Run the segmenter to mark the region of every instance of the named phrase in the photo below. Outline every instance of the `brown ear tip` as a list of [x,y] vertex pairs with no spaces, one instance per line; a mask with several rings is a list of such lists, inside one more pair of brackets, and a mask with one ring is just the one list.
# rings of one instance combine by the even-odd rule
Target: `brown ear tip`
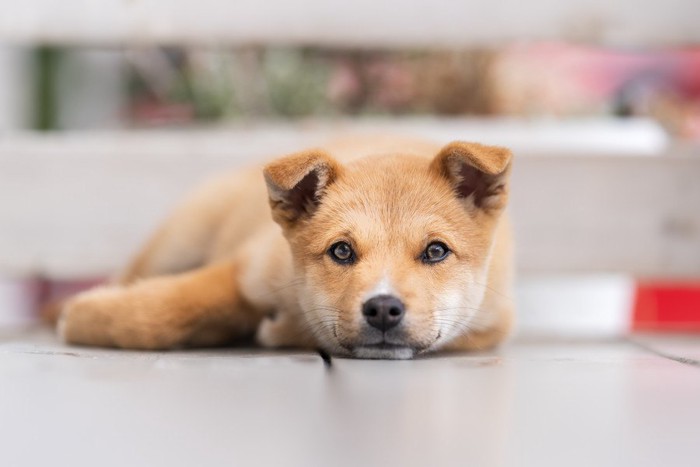
[[281,186],[287,189],[291,189],[296,182],[304,175],[315,168],[322,166],[332,166],[334,161],[330,155],[325,151],[321,149],[311,149],[291,154],[286,156],[272,161],[263,166],[262,171],[266,182]]
[[487,173],[494,175],[499,174],[507,170],[513,157],[512,151],[508,148],[501,146],[486,145],[479,143],[460,141],[454,141],[444,146],[440,153],[443,158],[448,159],[458,158],[469,161],[470,164]]
[[483,153],[500,154],[504,157],[512,157],[512,151],[507,147],[496,145],[489,145],[480,143],[461,141],[457,140],[449,143],[443,148],[443,151],[458,152]]
[[[284,187],[279,186],[284,184],[284,167],[280,165],[278,160],[265,165],[263,168],[263,176],[268,186],[276,186],[282,188]],[[286,187],[287,190],[291,187]]]
[[499,146],[492,146],[493,150],[500,156],[501,171],[505,170],[508,166],[512,160],[513,156],[511,149],[505,147]]
[[274,178],[280,173],[284,171],[284,165],[283,160],[275,160],[264,165],[262,170],[265,177],[268,178]]

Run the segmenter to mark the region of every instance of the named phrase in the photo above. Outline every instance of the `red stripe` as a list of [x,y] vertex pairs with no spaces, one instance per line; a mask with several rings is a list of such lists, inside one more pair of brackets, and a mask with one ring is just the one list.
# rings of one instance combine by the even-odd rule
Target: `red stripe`
[[700,282],[684,283],[666,283],[651,282],[638,284],[635,299],[632,328],[636,330],[647,330],[693,332],[700,332]]

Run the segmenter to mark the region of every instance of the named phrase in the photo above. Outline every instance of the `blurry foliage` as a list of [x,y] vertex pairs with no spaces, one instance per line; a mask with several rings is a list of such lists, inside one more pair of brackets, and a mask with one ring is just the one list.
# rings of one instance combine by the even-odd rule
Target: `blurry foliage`
[[33,52],[34,64],[34,91],[35,97],[34,101],[35,107],[33,114],[34,118],[32,124],[33,129],[46,131],[53,130],[58,128],[57,108],[57,76],[58,64],[61,56],[61,52],[59,48],[48,46],[40,46]]
[[[242,47],[230,49],[211,49],[172,47],[122,50],[127,79],[124,96],[126,123],[137,126],[223,121],[233,119],[322,117],[344,115],[427,115],[588,116],[593,115],[650,116],[660,121],[675,135],[700,138],[700,49],[691,47],[676,50],[629,51],[580,46],[562,43],[509,44],[497,49],[451,50],[363,50],[296,47]],[[35,128],[56,128],[57,102],[56,70],[63,50],[43,47],[35,51]]]
[[[129,100],[133,109],[143,109],[145,103],[166,108],[173,105],[187,105],[195,119],[206,120],[271,117],[292,118],[349,114],[485,114],[490,112],[488,74],[492,52],[360,51],[277,47],[273,48],[245,48],[228,51],[209,52],[162,49],[158,51],[137,51],[132,55]],[[157,112],[131,111],[136,123],[163,117]]]
[[268,51],[264,56],[264,77],[267,84],[270,105],[275,114],[287,117],[298,117],[322,113],[327,106],[325,89],[329,73],[329,64],[319,59],[313,54],[303,50],[293,49],[277,49]]

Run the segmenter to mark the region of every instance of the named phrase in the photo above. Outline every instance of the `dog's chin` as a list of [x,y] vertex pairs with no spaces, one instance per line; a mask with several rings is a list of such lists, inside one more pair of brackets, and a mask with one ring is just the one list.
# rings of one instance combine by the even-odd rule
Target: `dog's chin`
[[413,348],[393,345],[369,345],[367,346],[359,346],[352,349],[352,356],[361,359],[389,359],[404,360],[413,358],[415,352]]

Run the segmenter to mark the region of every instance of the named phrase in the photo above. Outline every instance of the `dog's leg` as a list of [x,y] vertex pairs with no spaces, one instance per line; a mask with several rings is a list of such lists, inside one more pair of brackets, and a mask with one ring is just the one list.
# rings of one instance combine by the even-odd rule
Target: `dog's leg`
[[208,346],[225,344],[233,340],[253,333],[262,317],[243,297],[238,284],[239,275],[238,266],[231,262],[213,265],[178,275],[157,277],[143,280],[130,285],[119,285],[102,287],[80,294],[68,301],[63,309],[59,323],[59,332],[66,342],[75,344],[140,349],[167,349],[185,346]]
[[167,219],[140,249],[137,254],[126,267],[112,282],[122,284],[128,284],[141,279],[160,275],[181,273],[200,267],[206,262],[209,247],[223,216],[221,212],[207,208],[206,203],[207,199],[202,200],[194,197],[178,207],[174,213]]
[[212,256],[221,235],[225,235],[228,245],[237,245],[246,239],[263,223],[269,221],[268,217],[259,213],[267,213],[268,208],[265,188],[257,168],[249,171],[227,174],[209,181],[198,188],[177,206],[175,210],[141,249],[137,255],[117,278],[118,283],[127,284],[143,278],[184,272],[198,268],[212,260],[216,255]]
[[125,285],[145,278],[167,274],[174,274],[187,271],[199,267],[204,263],[206,256],[206,239],[205,232],[189,232],[179,228],[176,221],[168,220],[141,248],[137,254],[117,276],[112,279],[113,283]]

